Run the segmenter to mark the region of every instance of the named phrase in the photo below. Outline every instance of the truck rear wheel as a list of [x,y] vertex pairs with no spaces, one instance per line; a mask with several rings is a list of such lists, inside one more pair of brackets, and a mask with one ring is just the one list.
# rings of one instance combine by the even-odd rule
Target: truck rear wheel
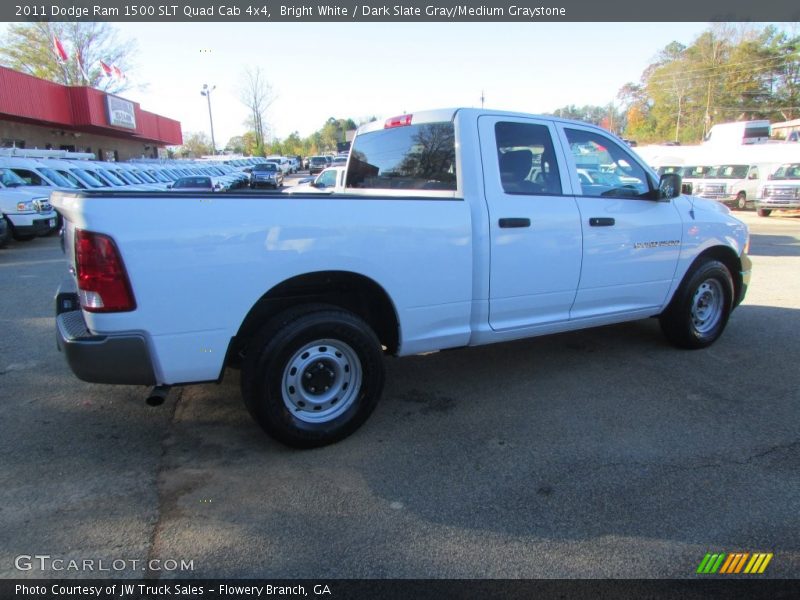
[[718,260],[706,259],[697,264],[685,278],[668,307],[659,318],[662,330],[669,341],[678,347],[690,349],[696,349],[708,347],[718,339],[726,326],[733,304],[733,283],[731,275],[727,267]]
[[343,439],[360,427],[374,409],[381,394],[384,380],[384,366],[380,342],[368,324],[352,313],[328,305],[308,305],[287,310],[271,320],[258,332],[249,346],[242,367],[242,392],[245,403],[252,416],[269,435],[289,446],[304,448],[323,446]]

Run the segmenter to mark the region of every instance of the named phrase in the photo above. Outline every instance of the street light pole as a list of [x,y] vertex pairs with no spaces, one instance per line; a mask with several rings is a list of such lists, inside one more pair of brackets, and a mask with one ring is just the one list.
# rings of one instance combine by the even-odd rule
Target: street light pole
[[203,84],[203,87],[200,93],[207,98],[209,117],[211,134],[212,148],[212,154],[216,155],[216,147],[214,133],[213,122],[210,99],[211,93],[215,88],[216,86],[209,87],[207,84]]

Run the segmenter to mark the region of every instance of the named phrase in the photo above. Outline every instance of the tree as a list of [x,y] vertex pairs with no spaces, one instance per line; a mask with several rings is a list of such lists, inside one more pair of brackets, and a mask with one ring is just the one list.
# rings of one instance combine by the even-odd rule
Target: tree
[[688,46],[673,42],[664,48],[643,73],[640,84],[625,84],[618,95],[629,118],[626,134],[643,141],[660,141],[672,139],[688,142],[700,142],[714,123],[750,119],[767,118],[774,121],[795,118],[800,110],[800,56],[797,51],[800,38],[769,26],[759,29],[749,24],[726,24],[716,23],[702,33]]
[[208,135],[202,132],[188,132],[183,135],[183,145],[178,149],[178,154],[185,158],[195,158],[207,155],[213,154],[212,149],[212,145]]
[[276,98],[273,90],[260,67],[247,67],[244,71],[239,92],[240,101],[247,107],[250,113],[246,123],[255,135],[257,152],[262,154],[265,143],[267,129],[266,120],[266,112]]
[[[65,85],[74,86],[86,85],[114,93],[122,92],[132,87],[128,78],[107,77],[99,62],[114,66],[124,73],[132,67],[132,57],[136,49],[135,42],[119,39],[116,29],[107,22],[36,22],[11,24],[0,47],[0,64],[15,70]],[[54,37],[61,42],[68,56],[66,61],[59,60],[54,50]]]

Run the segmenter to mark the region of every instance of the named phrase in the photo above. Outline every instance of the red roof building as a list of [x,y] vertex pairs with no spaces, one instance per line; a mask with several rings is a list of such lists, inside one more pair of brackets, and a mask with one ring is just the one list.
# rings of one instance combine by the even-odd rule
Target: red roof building
[[142,157],[157,157],[159,149],[169,145],[179,145],[183,143],[180,122],[141,109],[138,103],[90,87],[80,86],[63,86],[0,66],[0,147],[55,149],[94,153],[98,159],[123,160]]

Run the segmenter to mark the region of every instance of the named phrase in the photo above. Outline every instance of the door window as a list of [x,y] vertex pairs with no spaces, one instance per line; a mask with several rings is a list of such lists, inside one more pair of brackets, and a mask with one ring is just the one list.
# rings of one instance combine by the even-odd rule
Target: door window
[[586,196],[632,198],[646,198],[650,193],[649,179],[644,169],[620,146],[598,133],[567,128],[565,131],[575,163],[581,187],[581,195]]
[[495,126],[495,136],[497,144],[497,153],[502,186],[505,193],[510,194],[535,195],[560,195],[562,191],[561,183],[552,140],[548,128],[542,125],[514,122],[497,122]]

